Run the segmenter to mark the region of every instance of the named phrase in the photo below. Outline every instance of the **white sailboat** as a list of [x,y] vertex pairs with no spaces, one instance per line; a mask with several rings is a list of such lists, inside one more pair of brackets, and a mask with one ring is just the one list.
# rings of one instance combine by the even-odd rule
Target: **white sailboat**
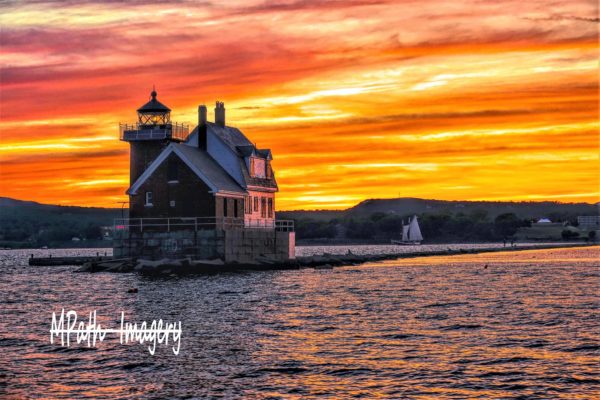
[[408,245],[420,245],[423,239],[416,215],[415,215],[410,219],[408,224],[403,224],[402,236],[402,240],[391,240],[391,244]]

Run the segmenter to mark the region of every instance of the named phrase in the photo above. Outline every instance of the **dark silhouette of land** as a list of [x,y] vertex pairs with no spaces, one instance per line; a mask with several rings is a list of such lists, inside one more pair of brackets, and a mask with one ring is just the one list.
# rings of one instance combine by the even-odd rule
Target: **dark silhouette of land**
[[[398,238],[401,233],[402,221],[413,215],[417,215],[426,242],[434,243],[455,242],[483,242],[500,241],[515,234],[519,228],[526,227],[541,218],[548,218],[554,222],[576,226],[578,215],[598,215],[599,204],[548,202],[517,202],[449,201],[412,198],[376,199],[366,200],[346,210],[277,211],[277,219],[291,219],[295,220],[297,240],[300,244],[321,243],[389,243],[390,238]],[[20,248],[39,247],[110,247],[112,243],[106,239],[115,218],[127,217],[127,211],[120,208],[95,208],[49,205],[0,197],[0,247]]]

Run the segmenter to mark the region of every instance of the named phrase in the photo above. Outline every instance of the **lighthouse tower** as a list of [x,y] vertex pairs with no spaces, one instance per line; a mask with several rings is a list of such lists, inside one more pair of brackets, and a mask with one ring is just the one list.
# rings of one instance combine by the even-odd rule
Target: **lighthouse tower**
[[157,100],[157,93],[154,89],[150,94],[150,100],[137,110],[138,120],[135,124],[120,124],[120,139],[130,143],[130,185],[134,183],[147,168],[170,142],[179,142],[183,141],[187,138],[189,131],[188,125],[178,124],[171,121],[171,109]]

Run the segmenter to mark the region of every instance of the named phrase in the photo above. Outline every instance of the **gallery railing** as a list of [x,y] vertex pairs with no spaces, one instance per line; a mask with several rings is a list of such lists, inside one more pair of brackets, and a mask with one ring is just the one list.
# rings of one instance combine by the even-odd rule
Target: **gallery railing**
[[119,134],[120,140],[129,141],[148,140],[171,139],[180,141],[184,141],[189,134],[189,127],[190,126],[174,122],[167,123],[169,124],[152,126],[136,124],[119,124]]
[[277,231],[294,232],[294,220],[273,220],[249,219],[230,217],[179,217],[175,218],[140,218],[114,219],[114,231],[133,231],[137,232],[152,231],[196,230],[221,229],[273,229]]

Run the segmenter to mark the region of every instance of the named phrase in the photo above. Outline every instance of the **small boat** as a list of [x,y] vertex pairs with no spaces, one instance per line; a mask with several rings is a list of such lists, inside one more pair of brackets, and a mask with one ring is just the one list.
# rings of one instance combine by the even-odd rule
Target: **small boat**
[[401,245],[420,245],[423,239],[418,222],[416,214],[414,215],[408,224],[403,224],[402,240],[398,240],[392,239],[391,242],[392,244]]

